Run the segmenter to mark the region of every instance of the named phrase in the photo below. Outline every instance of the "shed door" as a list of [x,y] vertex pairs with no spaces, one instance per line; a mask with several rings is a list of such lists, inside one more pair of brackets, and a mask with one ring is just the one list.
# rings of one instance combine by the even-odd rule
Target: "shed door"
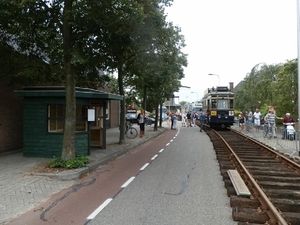
[[103,141],[103,106],[94,106],[95,110],[95,124],[94,122],[91,126],[91,146],[100,147],[102,147]]

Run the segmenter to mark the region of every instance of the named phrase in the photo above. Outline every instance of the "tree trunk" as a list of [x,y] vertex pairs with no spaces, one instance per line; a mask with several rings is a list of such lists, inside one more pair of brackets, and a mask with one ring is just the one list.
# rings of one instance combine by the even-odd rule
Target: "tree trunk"
[[75,80],[74,76],[73,67],[71,63],[72,53],[71,55],[72,47],[72,30],[69,19],[69,14],[72,9],[72,0],[65,0],[63,18],[63,39],[64,61],[65,85],[65,98],[66,102],[65,107],[65,115],[64,132],[62,154],[62,158],[66,160],[73,159],[75,158],[75,135],[76,113],[76,108],[75,85]]
[[123,73],[122,66],[119,66],[118,69],[118,75],[119,93],[120,95],[124,96],[124,98],[122,102],[121,100],[121,104],[120,121],[120,129],[119,144],[124,144],[125,142],[125,98],[124,94],[123,77]]
[[[146,113],[147,101],[147,87],[148,86],[144,85],[143,94],[143,102],[142,106],[144,110],[144,113]],[[143,134],[145,135],[146,129],[145,129]],[[144,123],[145,121],[145,119],[144,117]],[[146,127],[146,123],[145,123],[145,127]],[[144,115],[145,117],[145,114]]]
[[158,129],[158,114],[159,116],[158,111],[158,104],[156,104],[155,113],[156,111],[155,115],[155,118],[154,131],[157,131]]

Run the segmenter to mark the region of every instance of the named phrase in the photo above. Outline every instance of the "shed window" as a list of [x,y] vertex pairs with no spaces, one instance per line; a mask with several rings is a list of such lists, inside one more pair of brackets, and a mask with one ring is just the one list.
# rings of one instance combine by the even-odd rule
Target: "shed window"
[[[48,105],[48,132],[63,132],[64,124],[65,117],[64,106],[63,104],[59,104],[55,105]],[[88,127],[87,118],[87,112],[88,106],[82,105],[77,105],[76,108],[76,131],[87,131]]]
[[48,105],[48,132],[63,132],[64,120],[64,111],[62,103],[61,105]]
[[87,116],[88,106],[81,105],[77,105],[76,108],[76,131],[87,131],[88,125],[87,120]]

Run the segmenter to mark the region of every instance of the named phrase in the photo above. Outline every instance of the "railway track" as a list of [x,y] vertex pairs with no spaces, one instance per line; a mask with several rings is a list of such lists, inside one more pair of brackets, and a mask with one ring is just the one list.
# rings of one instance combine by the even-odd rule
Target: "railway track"
[[[220,168],[231,204],[233,218],[239,225],[248,224],[278,224],[282,225],[287,224],[296,225],[300,225],[300,166],[296,163],[265,145],[240,133],[233,130],[227,131],[216,131],[206,127],[205,130],[212,142],[219,162]],[[251,193],[250,197],[238,196],[227,172],[229,170],[237,170]]]

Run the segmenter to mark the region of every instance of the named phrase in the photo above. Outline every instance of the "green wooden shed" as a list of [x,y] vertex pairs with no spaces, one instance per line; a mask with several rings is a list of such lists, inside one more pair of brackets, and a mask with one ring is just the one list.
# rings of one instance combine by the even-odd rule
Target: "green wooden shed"
[[[65,86],[45,87],[25,87],[21,90],[15,90],[15,95],[23,98],[23,155],[26,157],[40,157],[49,158],[61,156],[63,140],[63,132],[65,116]],[[123,96],[118,95],[93,89],[76,87],[75,89],[76,97],[76,120],[75,149],[76,153],[86,156],[90,154],[90,150],[91,146],[97,146],[104,149],[106,148],[106,125],[107,109],[108,105],[111,100],[123,101]]]

